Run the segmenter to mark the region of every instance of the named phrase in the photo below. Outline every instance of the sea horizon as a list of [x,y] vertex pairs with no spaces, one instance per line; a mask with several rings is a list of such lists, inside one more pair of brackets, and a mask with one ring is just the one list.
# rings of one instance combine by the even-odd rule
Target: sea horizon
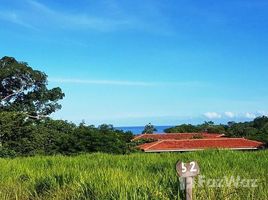
[[[136,134],[141,134],[144,129],[144,126],[121,126],[119,127],[115,127],[116,129],[126,131],[131,131],[133,134],[138,135]],[[156,130],[156,131],[153,132],[155,133],[164,133],[164,130],[173,126],[174,125],[157,125],[155,126]]]

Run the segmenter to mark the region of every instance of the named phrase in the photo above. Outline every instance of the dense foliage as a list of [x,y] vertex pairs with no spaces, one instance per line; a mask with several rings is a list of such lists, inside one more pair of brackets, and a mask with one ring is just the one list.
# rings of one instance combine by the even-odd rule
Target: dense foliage
[[226,130],[227,126],[222,124],[218,125],[214,124],[214,122],[210,121],[206,122],[203,122],[205,123],[199,125],[185,124],[180,125],[165,129],[164,131],[167,133],[191,133],[200,132],[217,133],[226,133]]
[[25,114],[21,114],[16,112],[0,112],[0,139],[1,143],[0,156],[31,155],[41,154],[42,155],[48,155],[59,154],[68,155],[89,152],[125,153],[127,153],[130,149],[129,144],[132,138],[132,133],[117,130],[110,125],[102,125],[97,128],[93,126],[88,126],[82,123],[78,125],[61,120],[53,120],[49,118],[41,120],[32,120],[25,118]]
[[42,116],[46,116],[57,110],[61,108],[61,104],[58,104],[58,100],[62,99],[64,95],[59,87],[54,88],[50,89],[47,88],[47,75],[44,73],[37,70],[33,70],[27,63],[23,62],[19,62],[14,58],[7,56],[0,59],[0,111],[11,111],[22,112],[33,118],[38,118]]
[[155,132],[156,130],[157,132],[157,130],[154,125],[153,126],[150,122],[149,124],[145,125],[144,129],[142,133],[143,134],[151,134]]
[[[36,157],[8,159],[0,159],[0,200],[7,200],[14,199],[27,200],[31,199],[42,200],[124,200],[167,200],[182,199],[183,193],[179,188],[179,180],[176,175],[175,165],[178,160],[186,162],[196,160],[200,166],[201,174],[195,180],[195,186],[193,190],[193,199],[200,200],[245,200],[249,199],[263,200],[268,199],[268,176],[267,172],[268,160],[268,151],[247,152],[231,151],[216,151],[201,151],[181,154],[173,153],[151,154],[143,154],[137,153],[126,155],[113,155],[98,153],[82,155],[72,157],[58,156]],[[232,176],[235,181],[229,185],[229,182],[222,181],[222,186],[218,187],[218,183],[223,179],[231,180]],[[241,180],[251,181],[251,179],[256,179],[256,186],[252,186]],[[202,177],[206,181],[201,184],[198,180]]]
[[238,123],[234,122],[230,122],[226,125],[221,124],[217,125],[210,121],[211,122],[206,122],[202,124],[198,125],[184,124],[173,127],[166,129],[165,130],[166,133],[176,133],[197,132],[219,133],[220,133],[224,134],[229,137],[244,137],[261,141],[268,143],[268,117],[264,116],[260,117],[256,117],[253,121],[247,122],[240,122]]

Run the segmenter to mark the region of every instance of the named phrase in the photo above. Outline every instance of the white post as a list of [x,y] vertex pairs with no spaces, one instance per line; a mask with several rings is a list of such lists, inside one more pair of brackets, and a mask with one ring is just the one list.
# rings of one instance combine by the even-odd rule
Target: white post
[[192,200],[193,198],[192,194],[193,190],[193,183],[194,177],[198,175],[200,172],[199,166],[198,165],[196,161],[193,161],[189,163],[185,163],[180,161],[178,163],[177,161],[176,168],[177,172],[180,177],[185,178],[184,182],[185,184],[185,192],[186,200]]
[[185,182],[186,180],[186,191],[185,189],[186,193],[186,200],[192,200],[192,195],[193,181],[193,177],[186,177]]

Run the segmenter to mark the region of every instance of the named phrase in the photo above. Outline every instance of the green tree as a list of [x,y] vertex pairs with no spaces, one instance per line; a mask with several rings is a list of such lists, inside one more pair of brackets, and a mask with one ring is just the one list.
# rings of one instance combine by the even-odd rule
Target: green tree
[[40,149],[38,145],[42,145],[42,141],[38,140],[39,136],[38,134],[34,134],[34,127],[32,122],[28,120],[25,120],[25,114],[16,112],[0,112],[0,134],[1,148],[16,152],[17,155],[33,155]]
[[13,111],[26,113],[28,117],[37,118],[48,115],[57,110],[61,108],[61,105],[56,102],[64,97],[64,94],[59,87],[51,89],[47,89],[47,75],[44,73],[37,70],[33,70],[26,62],[19,62],[14,58],[5,56],[0,61],[0,111]]
[[258,129],[262,129],[268,122],[268,117],[264,116],[260,116],[262,117],[258,117],[253,120],[253,127]]
[[142,133],[143,134],[151,134],[155,131],[157,131],[157,130],[154,126],[154,124],[153,126],[150,122],[149,124],[145,125],[145,127]]
[[200,129],[197,127],[193,125],[189,124],[183,124],[181,125],[180,125],[173,127],[168,128],[164,130],[164,132],[169,133],[187,133],[200,132]]
[[206,120],[203,124],[199,125],[197,125],[197,126],[200,131],[200,132],[215,133],[219,133],[224,134],[226,133],[226,129],[228,129],[228,126],[226,125],[221,125],[223,124],[216,125],[214,122],[210,121],[207,122]]

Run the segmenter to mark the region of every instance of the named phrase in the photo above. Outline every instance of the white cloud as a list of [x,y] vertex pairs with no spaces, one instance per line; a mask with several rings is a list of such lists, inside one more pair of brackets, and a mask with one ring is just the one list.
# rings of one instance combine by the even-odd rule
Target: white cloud
[[222,117],[219,113],[213,112],[207,112],[203,114],[205,115],[204,116],[208,118],[209,119],[220,119]]
[[97,11],[93,14],[89,14],[93,12],[85,12],[87,11],[77,13],[66,10],[55,9],[46,5],[35,0],[27,0],[28,4],[35,13],[42,13],[42,18],[46,18],[46,23],[49,23],[49,26],[53,25],[55,27],[59,28],[77,30],[75,29],[84,30],[86,29],[104,32],[107,32],[125,29],[141,29],[145,19],[140,19],[140,17],[133,15],[128,14],[125,12],[121,12],[118,6],[113,6],[113,11],[109,10],[111,6],[105,7],[102,10],[108,9],[105,13],[109,13],[106,15],[100,13],[104,11],[99,12]]
[[20,15],[15,12],[11,11],[6,11],[0,10],[0,19],[16,24],[22,26],[26,28],[28,28],[38,30],[35,27],[28,23],[27,23],[23,20],[22,19]]
[[205,87],[207,86],[206,83],[199,82],[195,81],[179,82],[157,82],[141,81],[137,81],[117,80],[100,80],[88,79],[70,78],[48,78],[49,82],[60,83],[80,84],[84,84],[101,85],[109,85],[128,86],[166,86],[185,87]]
[[112,80],[91,80],[79,79],[75,79],[57,78],[49,78],[50,83],[51,82],[62,83],[81,84],[86,84],[103,85],[113,85],[130,86],[153,86],[157,84],[155,83],[146,82],[138,81],[130,81]]
[[[47,29],[79,30],[88,31],[109,32],[127,30],[135,30],[170,36],[174,34],[171,24],[169,24],[161,7],[162,6],[155,3],[148,3],[148,6],[144,6],[144,2],[141,4],[136,4],[137,8],[134,9],[116,1],[98,1],[85,3],[85,7],[79,11],[75,11],[75,9],[70,10],[65,8],[59,7],[53,4],[48,4],[40,0],[25,0],[23,4],[19,4],[12,9],[0,10],[0,18],[3,20],[14,23],[21,26],[38,30]],[[13,14],[6,15],[5,12]],[[153,10],[155,12],[149,12]]]
[[128,19],[115,19],[100,17],[95,16],[91,16],[86,13],[73,14],[67,13],[57,10],[55,10],[47,6],[46,5],[33,0],[28,0],[29,4],[31,5],[33,9],[38,10],[38,11],[43,13],[43,17],[44,16],[52,23],[60,24],[60,27],[65,28],[73,28],[71,29],[80,28],[92,29],[100,31],[110,31],[115,29],[119,27],[119,26],[123,26],[127,25],[132,22]]
[[[28,7],[22,10],[21,9],[5,10],[0,10],[0,19],[28,28],[39,30],[40,26],[44,26],[48,25],[49,27],[53,26],[58,28],[73,29],[89,29],[99,31],[113,31],[119,28],[126,27],[130,27],[138,23],[136,19],[129,17],[119,16],[115,18],[99,16],[93,16],[86,13],[69,13],[62,11],[53,9],[37,1],[33,0],[26,0]],[[39,23],[41,19],[44,23]]]
[[255,114],[247,112],[246,114],[245,112],[245,117],[251,119],[258,117],[255,115]]
[[228,111],[224,113],[226,117],[230,118],[234,118],[235,116],[236,115],[232,112]]
[[268,116],[268,112],[264,111],[259,111],[257,112],[258,116]]

